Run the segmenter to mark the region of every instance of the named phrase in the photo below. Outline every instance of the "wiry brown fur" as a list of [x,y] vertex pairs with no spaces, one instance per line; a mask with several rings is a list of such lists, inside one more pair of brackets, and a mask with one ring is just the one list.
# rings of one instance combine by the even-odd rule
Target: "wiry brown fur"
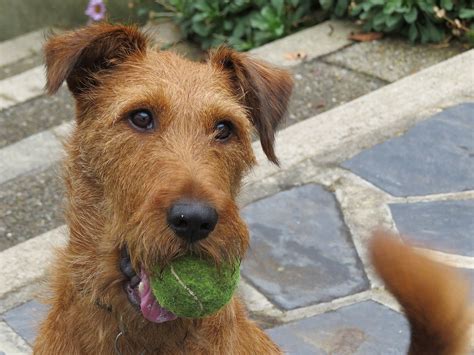
[[436,262],[420,254],[414,249],[393,235],[381,231],[376,233],[372,241],[371,248],[372,259],[376,269],[387,286],[388,290],[394,295],[403,308],[410,324],[411,338],[409,355],[451,355],[466,354],[469,342],[468,334],[472,318],[472,314],[469,308],[468,287],[466,282],[451,268]]
[[[256,162],[251,147],[251,134],[254,129],[259,135],[264,152],[271,161],[278,162],[273,146],[276,127],[285,113],[292,87],[292,80],[287,72],[226,48],[215,50],[206,63],[193,63],[169,52],[157,52],[147,48],[147,40],[136,28],[99,24],[50,39],[45,47],[48,91],[54,94],[65,80],[76,100],[76,127],[68,142],[64,173],[67,190],[66,216],[70,237],[67,246],[58,252],[53,271],[51,309],[41,328],[34,347],[35,354],[113,354],[115,337],[122,331],[124,335],[117,341],[123,355],[143,352],[169,354],[276,354],[281,350],[249,319],[237,297],[215,315],[201,320],[180,319],[160,324],[148,322],[128,301],[123,288],[126,279],[119,269],[120,250],[126,245],[130,252],[134,268],[150,271],[158,265],[162,267],[178,256],[192,252],[212,260],[217,264],[243,257],[248,247],[248,231],[240,216],[235,200],[243,177]],[[374,262],[383,279],[405,309],[412,328],[411,354],[458,354],[464,350],[467,324],[465,289],[451,271],[422,257],[393,239],[379,238],[372,245]],[[166,223],[166,213],[172,203],[184,197],[205,201],[217,210],[219,218],[216,228],[206,239],[190,245],[174,235]],[[156,128],[150,132],[137,132],[126,120],[131,111],[143,108],[150,110],[156,118]],[[214,139],[216,123],[224,119],[233,122],[236,134],[225,144]]]
[[[251,147],[251,133],[255,129],[270,160],[277,162],[273,146],[275,128],[284,115],[292,87],[292,81],[288,73],[225,48],[217,49],[206,63],[190,62],[173,53],[148,49],[146,39],[136,28],[101,24],[91,26],[50,39],[45,47],[47,70],[47,89],[54,94],[65,80],[76,101],[76,126],[68,142],[64,173],[67,190],[66,217],[70,235],[68,245],[58,253],[53,269],[51,309],[41,328],[34,347],[35,354],[113,354],[115,336],[124,329],[124,336],[118,341],[123,354],[137,354],[144,350],[162,354],[196,353],[232,354],[279,353],[277,346],[250,320],[236,297],[216,315],[200,320],[180,319],[160,324],[149,323],[129,302],[122,288],[125,278],[119,269],[120,250],[127,244],[135,270],[151,270],[157,265],[164,266],[174,258],[191,251],[218,263],[243,257],[248,247],[248,231],[240,216],[235,200],[242,178],[256,162]],[[184,197],[205,201],[217,210],[219,217],[217,228],[205,239],[191,245],[177,237],[166,224],[166,212],[173,202]],[[129,113],[142,107],[150,110],[156,118],[156,128],[151,132],[139,132],[131,127],[127,119]],[[214,126],[223,119],[233,122],[236,134],[226,143],[215,141]],[[110,313],[96,304],[111,306]]]

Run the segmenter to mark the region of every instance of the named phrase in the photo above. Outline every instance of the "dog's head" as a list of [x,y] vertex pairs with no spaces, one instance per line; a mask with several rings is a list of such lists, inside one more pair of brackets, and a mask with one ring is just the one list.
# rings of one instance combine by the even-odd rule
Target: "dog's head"
[[[80,222],[101,225],[93,227],[103,238],[94,237],[91,242],[99,244],[98,248],[117,252],[127,245],[134,267],[147,270],[166,265],[172,258],[191,252],[208,257],[218,263],[242,258],[248,246],[248,231],[239,214],[235,199],[242,177],[256,163],[250,140],[254,131],[258,134],[264,152],[272,162],[277,163],[274,147],[275,130],[285,113],[292,87],[292,80],[287,72],[226,48],[216,49],[205,63],[191,62],[171,52],[151,50],[147,45],[147,38],[134,27],[99,24],[51,38],[45,46],[48,91],[54,94],[65,80],[76,101],[76,128],[68,146],[67,178],[70,208],[77,206],[74,217],[69,217],[69,224],[84,229]],[[88,231],[82,231],[76,235],[87,238]],[[72,238],[76,237],[71,226]]]

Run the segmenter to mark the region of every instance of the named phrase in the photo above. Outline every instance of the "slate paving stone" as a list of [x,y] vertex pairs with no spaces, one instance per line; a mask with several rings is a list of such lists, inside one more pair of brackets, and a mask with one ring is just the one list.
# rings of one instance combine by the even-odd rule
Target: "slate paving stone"
[[421,245],[429,248],[466,256],[474,256],[474,200],[462,200],[460,201],[442,201],[424,202],[405,204],[390,204],[389,206],[398,230],[403,234],[408,235],[411,240]]
[[341,165],[382,189],[395,196],[409,196],[442,193],[457,192],[474,189],[474,103],[464,103],[447,109],[416,125],[402,136],[391,139],[370,149],[363,151]]
[[42,171],[35,171],[30,175],[23,176],[0,185],[0,251],[26,240],[53,229],[63,224],[63,188],[60,176],[60,169],[58,165],[54,165]]
[[47,310],[47,306],[36,301],[32,300],[3,314],[2,317],[7,324],[28,343],[32,345],[37,334],[39,324],[46,315]]
[[250,228],[251,238],[251,245],[242,267],[243,276],[278,306],[287,310],[331,300],[367,289],[369,284],[346,227],[343,221],[334,196],[319,185],[311,184],[281,192],[251,204],[243,209],[243,215]]
[[465,50],[459,43],[453,42],[449,46],[440,48],[430,45],[411,44],[405,39],[387,38],[380,41],[375,41],[358,43],[336,52],[324,58],[327,62],[340,65],[347,68],[392,82],[397,80],[445,60],[458,54]]
[[408,323],[402,315],[374,301],[366,301],[341,308],[337,310],[308,318],[271,329],[267,331],[270,336],[287,354],[308,355],[318,355],[329,354],[336,355],[349,354],[372,355],[406,354],[408,349],[409,337]]

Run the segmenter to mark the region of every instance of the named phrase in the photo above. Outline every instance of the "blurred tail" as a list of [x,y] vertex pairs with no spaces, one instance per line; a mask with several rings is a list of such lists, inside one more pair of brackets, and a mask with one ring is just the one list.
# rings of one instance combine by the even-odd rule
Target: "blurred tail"
[[409,354],[414,355],[429,354],[450,355],[467,353],[469,341],[469,329],[472,318],[469,308],[468,285],[454,270],[417,253],[413,248],[403,243],[393,235],[383,232],[376,232],[371,244],[371,252],[372,260],[377,271],[389,290],[396,298],[404,310],[410,324],[411,340]]

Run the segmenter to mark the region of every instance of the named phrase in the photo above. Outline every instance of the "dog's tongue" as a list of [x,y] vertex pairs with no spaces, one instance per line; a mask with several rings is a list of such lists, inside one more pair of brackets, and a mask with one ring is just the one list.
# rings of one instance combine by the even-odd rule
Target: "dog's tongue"
[[141,311],[144,317],[148,320],[155,323],[162,323],[168,321],[173,320],[177,318],[173,313],[160,306],[153,294],[151,289],[150,282],[148,275],[142,270],[140,274],[141,280],[141,284],[139,287],[140,301],[140,305]]

